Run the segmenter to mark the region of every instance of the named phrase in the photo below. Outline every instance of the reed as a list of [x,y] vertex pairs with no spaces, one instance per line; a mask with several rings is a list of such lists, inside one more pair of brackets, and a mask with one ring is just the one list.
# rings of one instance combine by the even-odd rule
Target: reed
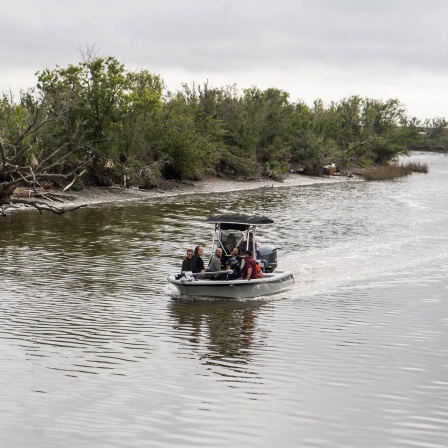
[[426,173],[428,172],[428,166],[426,163],[416,162],[409,162],[405,164],[382,165],[373,167],[367,169],[363,171],[363,176],[366,180],[371,181],[392,180],[412,174],[413,172]]
[[428,164],[419,162],[410,162],[405,165],[412,171],[410,172],[427,173],[429,172]]

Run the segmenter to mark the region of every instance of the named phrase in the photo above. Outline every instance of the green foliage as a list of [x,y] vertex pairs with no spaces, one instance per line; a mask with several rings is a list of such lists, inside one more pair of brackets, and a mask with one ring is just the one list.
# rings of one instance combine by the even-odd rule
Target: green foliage
[[319,99],[310,107],[301,101],[291,103],[287,92],[274,88],[262,90],[254,86],[240,91],[235,86],[211,87],[208,82],[201,85],[184,85],[179,92],[165,93],[163,79],[147,70],[129,71],[115,57],[97,57],[90,49],[79,64],[37,72],[38,80],[36,90],[23,94],[17,104],[5,94],[0,100],[0,136],[6,144],[1,147],[5,157],[7,144],[12,145],[34,119],[50,121],[32,135],[24,137],[16,148],[25,164],[33,157],[47,157],[47,166],[62,156],[63,163],[50,168],[57,173],[96,157],[91,165],[89,182],[111,184],[126,176],[131,182],[148,187],[157,186],[165,179],[198,179],[207,174],[230,176],[252,176],[286,172],[291,163],[300,165],[309,173],[320,175],[324,165],[334,163],[340,168],[358,165],[364,167],[391,162],[410,147],[425,147],[434,143],[448,148],[447,121],[440,118],[421,122],[406,115],[404,106],[397,99],[381,100],[351,96],[327,105]]
[[71,112],[69,126],[73,127],[76,123],[81,125],[94,155],[105,160],[117,160],[127,142],[122,139],[123,134],[130,132],[127,128],[133,127],[138,117],[150,115],[162,105],[161,99],[163,86],[162,80],[158,77],[145,70],[138,72],[128,72],[123,65],[113,57],[102,58],[89,55],[77,66],[70,65],[66,68],[57,67],[54,71],[47,69],[38,73],[38,82],[37,87],[43,96],[52,96],[62,102],[69,92],[76,106]]
[[422,123],[417,121],[412,124],[415,131],[409,144],[409,148],[416,149],[431,150],[447,152],[448,150],[448,124],[445,118],[437,117],[433,119],[427,119]]
[[293,150],[292,161],[297,164],[300,164],[303,168],[306,174],[321,175],[325,165],[338,162],[338,153],[336,143],[331,139],[326,139],[311,132],[296,141]]
[[195,99],[190,97],[188,91],[178,93],[169,97],[159,113],[157,123],[156,140],[152,142],[153,147],[159,158],[163,155],[165,159],[165,164],[162,171],[167,179],[195,179],[210,171],[216,159],[216,154],[214,140],[213,125],[207,115],[203,114]]

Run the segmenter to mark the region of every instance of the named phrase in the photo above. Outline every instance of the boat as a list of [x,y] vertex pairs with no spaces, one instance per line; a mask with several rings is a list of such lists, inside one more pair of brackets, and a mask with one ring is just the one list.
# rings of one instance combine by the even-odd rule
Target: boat
[[294,283],[293,273],[286,271],[276,271],[277,265],[277,248],[271,244],[258,245],[256,238],[256,230],[257,226],[272,224],[273,220],[265,216],[260,216],[240,214],[225,214],[209,217],[205,221],[214,225],[214,233],[212,245],[212,255],[216,248],[221,247],[223,251],[223,256],[226,261],[231,257],[231,249],[237,246],[243,254],[247,249],[253,253],[257,263],[261,267],[262,277],[254,279],[233,279],[232,270],[213,272],[194,273],[187,271],[170,275],[167,280],[176,290],[178,295],[190,297],[212,297],[230,299],[242,299],[275,294],[289,289]]

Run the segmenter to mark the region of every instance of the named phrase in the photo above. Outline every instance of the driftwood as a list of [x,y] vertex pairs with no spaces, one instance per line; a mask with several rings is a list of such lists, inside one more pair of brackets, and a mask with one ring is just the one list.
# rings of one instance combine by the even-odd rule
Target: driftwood
[[[20,204],[32,207],[38,210],[41,215],[43,211],[48,211],[60,215],[65,214],[63,213],[74,211],[87,206],[87,204],[82,204],[71,206],[66,207],[60,206],[56,206],[48,202],[32,199],[27,199],[15,198],[10,200],[9,204],[2,204],[0,211],[1,215],[5,216],[5,210],[17,204]],[[59,200],[58,200],[60,202],[64,202]]]
[[72,201],[73,197],[51,191],[40,191],[35,188],[27,189],[22,187],[15,189],[14,193],[6,198],[4,197],[0,197],[0,215],[5,216],[5,211],[17,205],[23,205],[34,208],[42,214],[43,211],[48,211],[60,215],[66,212],[73,211],[86,206],[88,204],[64,205],[64,203]]

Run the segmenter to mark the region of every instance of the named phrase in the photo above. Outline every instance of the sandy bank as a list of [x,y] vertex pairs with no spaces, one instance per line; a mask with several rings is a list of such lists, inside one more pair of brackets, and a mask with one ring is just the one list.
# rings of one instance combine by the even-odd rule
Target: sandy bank
[[[321,177],[307,176],[291,173],[286,175],[282,181],[262,180],[237,180],[210,178],[198,182],[172,183],[164,189],[141,190],[137,188],[103,187],[86,188],[81,191],[68,191],[64,192],[55,190],[49,191],[41,190],[37,191],[40,201],[46,197],[53,198],[51,204],[60,208],[71,207],[83,204],[91,206],[109,203],[118,203],[161,198],[185,195],[206,194],[265,188],[296,187],[317,184],[325,184],[355,181],[361,179],[356,177],[350,178],[343,176],[325,176]],[[30,191],[26,189],[17,189],[15,197],[29,197]]]

